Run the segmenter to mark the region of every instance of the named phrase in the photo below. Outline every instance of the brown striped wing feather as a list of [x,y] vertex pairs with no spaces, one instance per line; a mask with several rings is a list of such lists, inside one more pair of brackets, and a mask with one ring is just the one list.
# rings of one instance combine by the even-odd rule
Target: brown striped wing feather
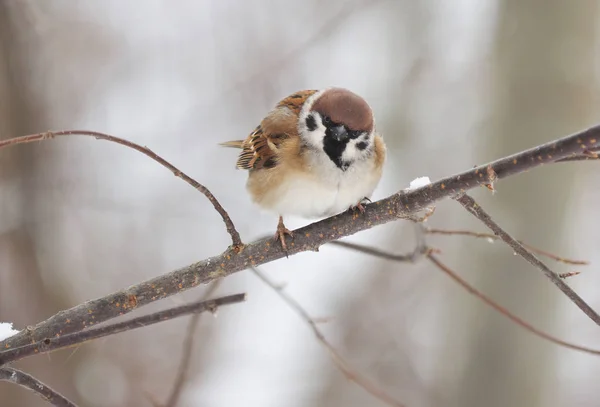
[[297,123],[299,114],[307,98],[317,92],[316,90],[304,90],[293,94],[280,101],[272,111],[265,118],[258,127],[244,140],[233,141],[222,143],[224,146],[240,148],[242,149],[237,161],[237,168],[249,170],[255,170],[272,168],[276,166],[278,161],[278,152],[283,144],[292,137],[298,137]]

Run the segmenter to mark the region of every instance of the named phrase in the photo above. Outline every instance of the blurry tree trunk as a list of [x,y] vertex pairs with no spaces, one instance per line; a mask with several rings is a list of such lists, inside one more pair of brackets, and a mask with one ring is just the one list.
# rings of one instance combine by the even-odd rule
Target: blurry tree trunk
[[[36,174],[36,167],[30,147],[17,147],[0,150],[0,321],[14,322],[16,329],[22,329],[43,319],[65,304],[57,304],[47,295],[40,276],[35,251],[35,237],[30,226],[36,221],[32,206],[37,197],[36,191],[29,187]],[[40,121],[42,116],[29,85],[32,81],[29,75],[30,53],[26,46],[30,30],[23,18],[27,3],[0,4],[0,138],[8,138],[29,133],[44,126]],[[16,364],[42,380],[66,393],[75,393],[69,385],[71,373],[68,365],[57,369],[50,366],[49,359],[43,357],[24,361]],[[0,382],[0,398],[2,406],[48,406],[45,401],[17,386]]]
[[[483,135],[487,142],[480,151],[481,161],[487,161],[575,131],[591,123],[592,118],[593,77],[595,34],[598,12],[598,2],[569,2],[553,0],[540,3],[518,0],[507,0],[500,3],[495,48],[492,60],[492,82],[490,111],[491,125]],[[553,354],[557,348],[525,332],[493,311],[470,300],[448,311],[455,314],[472,313],[473,317],[465,326],[454,327],[469,333],[461,351],[466,355],[462,372],[457,367],[455,395],[449,405],[460,407],[527,406],[547,405],[553,396]],[[563,215],[571,200],[569,189],[578,165],[561,165],[546,168],[511,179],[498,185],[498,193],[494,195],[478,192],[474,197],[513,235],[530,243],[560,253],[568,238],[563,232]],[[558,301],[568,301],[532,267],[500,245],[476,246],[469,244],[462,254],[462,271],[469,270],[473,273],[469,279],[479,288],[539,328],[551,330],[556,321],[553,312]],[[457,349],[448,347],[440,356],[440,364],[450,364]]]

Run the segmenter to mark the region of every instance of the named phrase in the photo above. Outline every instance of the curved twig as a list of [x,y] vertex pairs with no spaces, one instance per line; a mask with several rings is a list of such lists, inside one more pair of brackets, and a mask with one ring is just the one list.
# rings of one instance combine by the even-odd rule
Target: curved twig
[[121,138],[98,132],[85,130],[63,130],[61,131],[51,131],[3,140],[0,141],[0,148],[12,146],[19,144],[29,143],[42,141],[62,136],[87,136],[102,140],[108,141],[122,145],[140,152],[163,166],[172,172],[176,177],[180,178],[200,192],[207,198],[222,218],[227,230],[231,237],[234,250],[241,250],[243,244],[239,234],[227,212],[208,188],[201,184],[166,160],[148,148],[127,140]]

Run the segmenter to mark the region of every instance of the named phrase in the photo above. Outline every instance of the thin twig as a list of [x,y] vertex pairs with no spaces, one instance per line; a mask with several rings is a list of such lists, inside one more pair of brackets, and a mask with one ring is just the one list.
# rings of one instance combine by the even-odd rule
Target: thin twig
[[[244,246],[242,252],[231,249],[221,254],[189,265],[103,297],[89,301],[57,314],[39,323],[26,332],[22,332],[0,342],[0,349],[20,346],[46,338],[76,332],[88,326],[109,320],[150,303],[243,270],[302,252],[318,250],[321,245],[390,222],[408,218],[441,200],[454,197],[472,188],[491,183],[490,174],[494,174],[494,182],[564,158],[579,155],[585,146],[589,149],[600,148],[600,125],[521,152],[443,179],[423,187],[409,190],[403,190],[384,199],[365,205],[365,213],[359,214],[348,211],[312,224],[294,231],[294,238],[288,244],[288,250],[284,251],[280,244],[275,244],[272,238],[263,239]],[[72,321],[65,325],[65,320]]]
[[558,162],[564,162],[583,161],[600,160],[600,156],[596,154],[595,156],[584,155],[580,155],[566,158],[559,160],[556,161]]
[[200,192],[207,198],[222,218],[227,230],[231,237],[233,246],[237,250],[241,250],[243,244],[239,234],[227,212],[208,188],[198,182],[183,172],[166,160],[146,147],[124,139],[99,132],[84,130],[64,130],[60,131],[52,131],[8,139],[0,141],[0,148],[12,146],[20,144],[43,141],[51,139],[61,136],[87,136],[116,143],[138,151],[160,164],[172,172],[177,177],[183,180]]
[[[483,233],[466,230],[452,230],[429,228],[425,228],[425,233],[429,234],[433,234],[453,236],[460,235],[473,237],[483,239],[490,239],[495,241],[501,239],[497,236],[489,233]],[[568,259],[530,245],[520,240],[519,243],[532,252],[546,257],[558,262],[571,265],[589,265],[588,261]]]
[[19,370],[7,367],[0,367],[0,380],[11,382],[21,386],[31,391],[54,406],[59,407],[77,407],[76,404],[70,401],[59,393],[33,377],[30,375]]
[[490,298],[473,287],[452,270],[441,262],[431,253],[426,256],[429,260],[452,279],[472,294],[501,314],[526,330],[537,336],[563,347],[595,355],[600,355],[600,350],[593,349],[568,342],[555,337],[540,330],[512,313],[502,306],[495,302]]
[[350,367],[349,365],[339,353],[332,344],[330,344],[319,329],[316,322],[311,318],[307,312],[298,302],[288,295],[276,284],[269,279],[262,273],[257,268],[251,267],[252,272],[264,283],[275,291],[279,297],[307,323],[318,340],[328,352],[334,364],[347,378],[355,383],[376,398],[389,405],[397,407],[403,407],[403,405],[374,383],[364,377]]
[[332,241],[330,244],[365,254],[370,255],[389,260],[399,262],[404,262],[415,263],[427,253],[427,248],[425,238],[425,233],[427,229],[420,223],[414,223],[415,229],[416,243],[414,248],[410,253],[404,254],[397,254],[383,251],[372,247],[350,242],[342,241]]
[[365,254],[369,255],[373,255],[393,261],[414,263],[422,256],[422,252],[416,250],[410,253],[406,254],[396,254],[392,253],[382,252],[375,248],[365,246],[355,243],[343,241],[333,241],[329,244],[356,251]]
[[573,271],[569,272],[559,273],[558,276],[563,279],[565,279],[571,277],[576,276],[580,274],[580,272],[576,271]]
[[[187,331],[183,345],[183,349],[181,355],[180,362],[173,388],[165,404],[165,407],[176,407],[178,403],[182,390],[187,378],[192,359],[195,341],[194,337],[198,326],[201,314],[200,313],[196,313],[191,316],[188,326]],[[205,301],[214,294],[223,280],[219,279],[212,282],[203,294],[199,301]]]
[[513,251],[522,257],[531,264],[543,272],[549,280],[553,283],[578,307],[590,318],[597,324],[600,325],[600,316],[573,290],[555,273],[550,269],[540,260],[530,252],[520,243],[505,231],[484,211],[482,207],[478,204],[468,194],[464,194],[456,199],[464,208],[487,226],[496,235],[511,247]]
[[[424,255],[434,264],[470,293],[477,297],[495,310],[526,330],[543,339],[564,347],[595,355],[600,355],[600,350],[590,348],[578,345],[562,340],[544,332],[534,327],[530,324],[512,313],[502,306],[476,289],[463,279],[457,274],[438,260],[434,255],[435,249],[427,248]],[[344,246],[344,247],[377,257],[379,258],[404,262],[404,255],[399,255],[397,260],[395,254],[378,249],[366,246],[355,244],[352,246]]]
[[[207,301],[197,302],[176,307],[139,317],[126,321],[95,328],[91,328],[81,331],[56,337],[49,337],[37,342],[28,344],[20,347],[0,351],[0,366],[35,354],[47,353],[71,346],[78,345],[91,340],[114,334],[147,326],[193,313],[198,313],[209,311],[214,313],[219,307],[242,302],[246,300],[246,294],[235,294]],[[64,322],[68,324],[69,320]]]
[[577,161],[594,160],[599,160],[600,158],[600,149],[598,148],[593,148],[589,149],[584,149],[584,151],[579,156],[564,158],[558,161],[561,162]]

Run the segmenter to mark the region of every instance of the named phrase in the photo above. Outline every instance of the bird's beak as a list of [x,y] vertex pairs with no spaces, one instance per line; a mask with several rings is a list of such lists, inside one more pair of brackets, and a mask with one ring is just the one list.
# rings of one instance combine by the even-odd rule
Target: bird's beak
[[340,125],[330,129],[331,133],[331,135],[336,141],[340,142],[345,140],[348,138],[348,134],[346,129],[344,125]]

